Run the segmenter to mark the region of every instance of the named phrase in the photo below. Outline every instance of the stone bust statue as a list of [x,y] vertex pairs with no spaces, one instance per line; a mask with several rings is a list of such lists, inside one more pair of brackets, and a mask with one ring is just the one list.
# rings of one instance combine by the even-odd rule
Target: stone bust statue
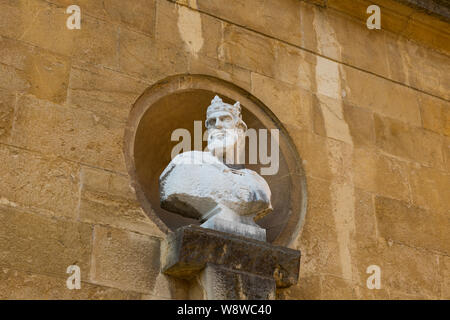
[[169,211],[177,213],[183,216],[200,220],[203,227],[240,235],[264,241],[266,240],[266,231],[254,222],[272,211],[271,200],[271,191],[265,179],[252,170],[245,169],[243,165],[234,165],[236,156],[244,152],[245,142],[246,124],[242,121],[240,102],[231,105],[224,102],[216,95],[207,109],[206,127],[208,131],[208,147],[206,152],[196,151],[185,152],[175,156],[159,177],[161,207]]

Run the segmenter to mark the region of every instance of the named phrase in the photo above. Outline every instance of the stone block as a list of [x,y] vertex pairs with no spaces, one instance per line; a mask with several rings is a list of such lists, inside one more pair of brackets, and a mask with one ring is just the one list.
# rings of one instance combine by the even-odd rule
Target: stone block
[[416,207],[411,206],[404,202],[382,197],[375,197],[375,209],[376,213],[378,230],[381,237],[414,247],[420,247],[448,254],[450,251],[448,231],[450,227],[450,219],[444,214],[434,211],[430,211]]
[[94,240],[92,256],[92,265],[90,279],[93,283],[118,288],[124,290],[130,290],[143,293],[152,294],[160,268],[160,240],[154,237],[107,227],[96,226],[94,232]]
[[[338,57],[332,57],[351,65],[359,69],[371,72],[385,77],[389,77],[389,68],[386,50],[386,45],[385,32],[377,30],[369,30],[364,22],[352,19],[345,15],[333,12],[329,10],[322,12],[316,9],[316,21],[319,15],[323,15],[330,30],[325,29],[326,34],[318,35],[319,39],[322,38],[329,39],[328,33],[332,31],[339,47],[337,51],[339,55]],[[367,19],[368,15],[364,15],[369,4],[365,5],[354,1],[342,1],[343,2],[347,2],[349,7],[355,8],[359,7],[363,10],[360,18]],[[317,33],[321,28],[316,28]],[[329,5],[334,7],[334,4]]]
[[[384,249],[379,259],[381,260],[380,264],[382,275],[382,288],[386,287],[403,292],[409,295],[419,296],[425,298],[435,298],[439,297],[440,283],[436,256],[430,252],[395,244]],[[395,299],[394,295],[389,298]]]
[[[449,57],[434,50],[429,50],[428,48],[413,41],[409,41],[403,37],[399,38],[393,36],[388,43],[388,58],[393,79],[432,94],[448,100],[450,96],[449,89],[450,76]],[[430,38],[431,34],[428,27],[422,31],[427,30],[426,35]],[[441,32],[439,41],[443,42],[443,36]],[[401,56],[397,52],[402,52]]]
[[[302,36],[300,26],[300,2],[295,0],[289,0],[281,2],[263,2],[256,0],[240,0],[232,5],[226,6],[219,0],[212,0],[210,1],[196,1],[195,4],[190,6],[194,8],[220,18],[226,21],[230,21],[239,25],[294,43],[300,44]],[[178,0],[177,2],[183,3],[183,0]],[[284,19],[278,19],[281,15]]]
[[44,275],[15,270],[4,267],[0,269],[0,299],[17,300],[25,299],[26,300],[40,300],[44,299],[53,300],[131,300],[141,299],[139,293],[123,291],[113,288],[95,285],[89,283],[84,281],[83,277],[89,273],[81,272],[82,281],[80,290],[69,290],[66,285],[67,277],[52,277]]
[[290,126],[286,126],[290,134],[302,160],[302,164],[306,175],[308,176],[330,180],[333,178],[328,160],[327,138],[321,136],[313,133]]
[[385,33],[385,37],[386,41],[387,59],[390,70],[389,78],[404,84],[408,84],[408,75],[410,70],[406,69],[409,67],[404,63],[405,57],[405,53],[401,54],[401,55],[397,53],[404,49],[402,49],[403,43],[404,45],[404,40],[399,39],[399,37],[394,34]]
[[[85,13],[91,16],[98,17],[102,17],[100,18],[106,19],[107,14],[105,9],[107,2],[111,1],[107,0],[101,2],[97,1],[85,0],[79,0],[75,3],[80,7],[82,15]],[[75,4],[70,0],[50,0],[46,2],[54,4],[58,7],[65,9],[69,6]]]
[[324,273],[337,275],[341,274],[341,270],[339,252],[339,245],[337,239],[337,233],[335,223],[332,217],[333,213],[333,209],[331,201],[331,182],[320,179],[307,178],[308,196],[308,205],[307,212],[301,235],[298,239],[296,246],[302,251],[301,272],[301,277],[308,277]]
[[66,101],[71,63],[69,59],[64,57],[47,53],[41,50],[34,50],[27,60],[26,72],[31,86],[28,92],[37,98],[51,101],[55,103],[63,103]]
[[188,52],[192,56],[201,59],[200,56],[217,59],[218,55],[218,50],[222,36],[222,21],[206,14],[203,14],[196,10],[167,1],[157,1],[157,8],[156,40],[170,43],[181,50]]
[[[235,26],[234,25],[226,24],[223,31],[223,39],[219,49],[219,59],[231,64],[271,77],[273,77],[275,73],[276,49],[274,40]],[[258,59],[254,59],[254,54],[258,54]]]
[[16,69],[10,66],[0,64],[0,88],[8,91],[12,93],[17,92],[22,93],[28,91],[31,86],[24,72]]
[[135,192],[131,185],[130,179],[127,175],[123,175],[104,170],[94,168],[86,167],[82,167],[81,174],[83,186],[82,187],[82,191],[93,192],[106,195],[122,197],[123,199],[132,200],[136,200]]
[[[105,20],[111,24],[121,24],[127,27],[150,35],[154,35],[154,31],[156,8],[156,0],[134,0],[131,4],[120,0],[90,1],[92,0],[78,0],[75,4],[79,6],[83,17],[84,14]],[[53,3],[64,9],[75,3],[71,0],[49,0],[48,2]]]
[[263,277],[258,275],[241,272],[208,263],[199,277],[199,281],[204,291],[204,300],[273,300],[275,297],[275,282],[273,278],[269,277]]
[[[426,91],[443,98],[448,101],[450,98],[450,58],[446,54],[438,52],[434,50],[427,50],[426,47],[422,47],[420,51],[413,47],[414,59],[418,59],[421,53],[421,50],[426,50],[425,58],[420,59],[421,64],[415,64],[416,72],[418,80],[418,87],[422,88]],[[443,42],[448,44],[448,34],[446,42],[439,37],[436,42]],[[440,80],[437,85],[435,82],[436,78]],[[426,31],[424,37],[427,37]]]
[[392,290],[387,289],[387,288],[375,289],[369,289],[367,288],[367,284],[365,282],[370,275],[368,274],[364,274],[366,275],[362,278],[362,282],[360,287],[359,285],[357,289],[357,294],[358,300],[395,300],[390,297],[391,291]]
[[18,70],[25,71],[30,54],[32,54],[33,50],[33,46],[27,44],[21,41],[0,36],[0,63],[6,65],[11,66]]
[[[429,300],[432,298],[431,297],[419,294],[409,294],[403,291],[395,290],[390,290],[389,294],[390,300],[405,300],[403,301],[412,300],[416,301],[419,300]],[[435,296],[434,300],[438,299]]]
[[419,128],[410,126],[399,121],[384,117],[374,114],[374,123],[376,139],[376,145],[385,152],[397,156],[401,157],[421,163],[427,166],[431,166],[437,168],[442,168],[444,161],[442,151],[442,147],[443,141],[442,137],[432,132]]
[[[155,26],[155,39],[158,41],[162,41],[171,43],[179,48],[183,48],[183,40],[182,40],[178,25],[178,14],[181,7],[174,1],[162,1],[158,0],[156,3],[156,14],[157,20]],[[197,12],[198,17],[203,16],[201,13]],[[201,23],[201,17],[200,19],[200,25]]]
[[343,88],[345,92],[344,101],[355,106],[366,108],[382,115],[405,122],[414,126],[421,126],[420,109],[416,91],[399,84],[397,84],[369,73],[354,69],[354,68],[342,66],[344,83]]
[[77,207],[79,199],[79,166],[71,162],[68,162],[56,157],[49,157],[19,149],[5,146],[1,146],[0,151],[0,161],[2,165],[0,169],[1,180],[0,189],[1,198],[6,202],[11,202],[14,206],[31,207],[37,210],[41,210],[52,215],[61,216],[74,219],[77,215]]
[[[407,38],[411,39],[423,46],[432,47],[443,52],[448,51],[448,47],[447,34],[442,32],[446,27],[444,20],[436,19],[436,17],[424,11],[419,11],[412,6],[407,6],[404,1],[383,1],[378,3],[382,10],[382,30],[373,30],[372,31],[392,36],[402,41],[408,41]],[[366,0],[362,1],[344,0],[326,0],[326,6],[350,17],[362,26],[365,26],[368,15],[366,12],[367,7],[373,3]],[[391,69],[398,68],[398,64],[393,63]],[[316,2],[321,0],[308,0],[308,2]],[[404,37],[397,37],[400,33]],[[395,55],[398,56],[398,49]],[[390,33],[381,31],[386,30]]]
[[117,72],[104,68],[81,68],[73,67],[70,74],[68,94],[68,103],[107,116],[111,117],[119,121],[125,122],[133,104],[149,85],[133,78]]
[[300,252],[291,249],[275,246],[259,241],[190,225],[179,229],[168,235],[162,248],[162,272],[175,277],[189,279],[194,277],[209,264],[213,264],[242,273],[248,273],[261,277],[274,279],[278,287],[288,287],[298,282],[298,276],[300,260]]
[[[16,75],[28,84],[29,88],[26,87],[18,91],[26,91],[34,95],[39,98],[52,101],[56,103],[61,103],[65,102],[67,94],[67,88],[71,62],[68,58],[27,44],[21,41],[4,38],[0,38],[0,62],[6,65],[14,68],[9,71],[10,77]],[[16,91],[18,89],[10,88]]]
[[[133,0],[133,2],[125,2],[121,0],[108,0],[103,2],[103,11],[106,13],[107,19],[115,22],[119,22],[131,28],[147,34],[154,35],[156,16],[156,0]],[[86,2],[90,4],[91,1],[87,0]]]
[[355,187],[355,229],[354,240],[358,245],[358,247],[363,247],[373,245],[377,240],[377,222],[375,213],[374,202],[372,194],[363,191]]
[[157,296],[161,299],[181,299],[186,300],[190,299],[190,287],[193,285],[190,282],[182,279],[177,279],[166,275],[160,272],[156,278],[155,284],[153,290],[152,296]]
[[[437,254],[424,249],[416,248],[401,244],[392,240],[384,241],[381,237],[376,245],[358,251],[353,258],[356,259],[359,272],[360,282],[360,287],[366,287],[366,281],[369,276],[366,272],[368,266],[372,265],[376,265],[380,267],[381,275],[381,290],[386,290],[389,294],[389,299],[396,299],[396,292],[400,292],[405,295],[412,296],[423,299],[431,298],[435,299],[439,297],[440,283]],[[361,290],[363,297],[365,290]]]
[[448,200],[450,197],[450,173],[418,165],[410,165],[409,178],[410,182],[412,198],[413,203],[417,206],[430,209],[437,212],[450,212],[450,204]]
[[446,137],[442,140],[444,140],[442,147],[443,148],[444,160],[444,170],[447,170],[445,171],[450,172],[450,137]]
[[[436,16],[427,12],[415,11],[415,19],[411,20],[404,29],[403,34],[408,37],[413,38],[416,42],[420,44],[425,48],[432,48],[435,50],[430,50],[431,53],[441,53],[444,58],[450,47],[449,43],[450,37],[447,33],[442,31],[446,28],[444,19],[436,19]],[[441,16],[441,14],[437,12],[437,16]],[[428,26],[434,26],[431,28]]]
[[392,198],[408,201],[410,200],[408,165],[404,162],[375,152],[375,151],[368,149],[355,148],[353,156],[354,158],[353,164],[354,168],[354,182],[355,186],[365,191]]
[[348,104],[343,104],[343,111],[345,122],[347,123],[350,133],[352,141],[355,147],[372,147],[375,143],[375,133],[374,126],[373,113],[363,108],[352,106]]
[[90,266],[90,259],[92,246],[91,242],[93,229],[89,224],[52,219],[9,207],[0,206],[0,259],[4,267],[35,273],[60,276],[67,279],[66,269],[69,265],[78,265],[83,273],[88,273]]
[[299,283],[295,285],[288,288],[281,288],[277,290],[277,300],[319,300],[321,297],[320,281],[320,276],[304,276],[300,275]]
[[202,56],[191,56],[189,60],[189,73],[194,74],[200,74],[209,75],[214,77],[219,78],[232,83],[248,91],[251,91],[251,71],[242,68],[225,62],[220,60]]
[[315,86],[314,90],[318,96],[322,96],[330,98],[337,100],[341,100],[344,93],[342,89],[342,66],[337,62],[333,60],[320,56],[316,56],[315,75]]
[[114,24],[89,17],[88,15],[83,16],[82,26],[80,30],[76,30],[76,36],[71,54],[75,65],[91,64],[103,66],[115,70],[119,70],[119,54],[120,50],[119,43],[119,27]]
[[450,136],[450,103],[441,99],[427,95],[423,94],[420,97],[421,116],[422,118],[424,128],[435,132],[443,135]]
[[[317,7],[309,1],[299,1],[300,5],[300,19],[301,41],[301,47],[305,48],[309,51],[314,52],[317,50],[317,43],[316,32],[314,22],[316,17],[316,13]],[[324,1],[328,1],[326,0],[318,0],[315,2]]]
[[342,100],[322,95],[316,95],[314,98],[313,116],[314,126],[314,132],[320,135],[351,145],[353,144],[352,138],[350,134],[348,123],[345,120]]
[[439,268],[441,279],[441,299],[449,300],[450,298],[450,257],[446,256],[439,256]]
[[121,172],[125,172],[125,166],[122,149],[124,129],[125,125],[102,115],[86,110],[65,106],[56,105],[25,95],[20,98],[18,102],[17,114],[12,139],[12,143],[18,146],[63,157],[75,161],[89,164],[98,167]]
[[79,208],[81,221],[113,226],[150,235],[160,236],[164,235],[149,217],[145,214],[136,198],[134,190],[130,186],[130,181],[128,177],[106,171],[84,167],[81,169],[81,191]]
[[11,26],[12,28],[20,30],[14,38],[19,39],[43,49],[49,50],[49,51],[67,56],[71,56],[74,49],[81,44],[75,40],[78,35],[87,25],[84,24],[87,17],[82,15],[82,30],[71,30],[67,28],[66,23],[68,16],[65,11],[66,7],[62,8],[44,1],[35,0],[29,1],[7,1],[11,4],[7,10],[11,10],[18,11],[18,26]]
[[138,33],[125,29],[121,29],[119,49],[120,51],[120,71],[124,73],[132,75],[148,82],[152,83],[172,75],[186,73],[188,70],[188,56],[186,52],[174,46],[170,42],[162,41],[155,42],[152,38],[144,34]]
[[252,73],[252,93],[268,106],[281,122],[288,127],[297,127],[303,130],[311,130],[312,114],[312,105],[313,97],[310,92],[297,86],[294,86],[256,73]]
[[315,82],[314,73],[315,75],[316,56],[308,52],[293,46],[288,45],[282,42],[277,42],[275,47],[277,59],[276,58],[275,64],[274,77],[278,80],[294,85],[299,86],[305,90],[314,91]]
[[[327,143],[328,153],[328,159],[330,168],[333,175],[332,184],[333,182],[333,188],[341,189],[342,192],[344,188],[350,191],[349,188],[353,188],[353,175],[354,167],[353,163],[354,149],[352,145],[338,140],[332,139],[328,139]],[[341,187],[340,188],[339,184],[346,185]],[[339,197],[345,197],[342,193]],[[351,194],[346,194],[349,196]],[[350,192],[353,194],[353,191]]]
[[2,1],[0,4],[0,35],[12,38],[18,38],[24,31],[24,27],[22,22],[22,16],[24,13],[21,7],[21,3],[18,1]]
[[328,300],[353,300],[358,298],[355,286],[350,280],[335,276],[331,275],[323,275],[321,278],[321,299]]
[[74,61],[86,63],[99,64],[117,69],[118,67],[118,51],[110,48],[117,48],[118,34],[118,28],[116,25],[93,18],[84,13],[83,7],[81,4],[82,14],[81,30],[71,30],[67,28],[66,23],[68,16],[65,11],[67,7],[63,7],[42,1],[33,0],[31,1],[21,1],[11,6],[8,6],[8,10],[16,10],[20,12],[19,25],[21,30],[20,35],[15,35],[15,37],[41,48],[66,56],[73,57]]
[[16,96],[14,94],[10,94],[8,91],[0,89],[0,142],[7,142],[11,133],[12,126],[13,122],[14,114],[16,100]]

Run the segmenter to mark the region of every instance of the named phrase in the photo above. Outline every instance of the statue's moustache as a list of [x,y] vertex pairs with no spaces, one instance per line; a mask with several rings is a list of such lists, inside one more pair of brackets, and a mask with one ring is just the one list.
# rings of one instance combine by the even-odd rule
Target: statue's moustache
[[235,134],[235,130],[233,129],[213,129],[209,131],[209,139],[216,138],[218,138]]

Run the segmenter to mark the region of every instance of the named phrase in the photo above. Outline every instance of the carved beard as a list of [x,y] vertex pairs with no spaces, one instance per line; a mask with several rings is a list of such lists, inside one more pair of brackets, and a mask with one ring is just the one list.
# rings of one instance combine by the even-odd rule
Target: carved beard
[[[232,155],[236,152],[235,148],[240,138],[240,130],[236,129],[211,129],[208,133],[208,149],[212,154],[221,159],[225,160],[226,155]],[[227,163],[231,160],[232,162],[234,157],[232,159],[228,159]]]

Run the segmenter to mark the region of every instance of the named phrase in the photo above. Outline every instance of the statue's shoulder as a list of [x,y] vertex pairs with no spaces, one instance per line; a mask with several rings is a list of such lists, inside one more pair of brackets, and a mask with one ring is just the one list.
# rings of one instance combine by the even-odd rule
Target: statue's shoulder
[[251,176],[257,178],[257,179],[261,179],[265,181],[265,179],[256,172],[252,170],[245,168],[237,170],[245,175]]
[[192,170],[200,170],[204,171],[208,168],[215,170],[224,165],[208,152],[194,151],[189,151],[177,155],[172,159],[168,165],[164,170],[160,176],[160,179],[164,179],[168,175],[176,171],[179,172],[192,172]]
[[266,180],[260,175],[256,172],[252,170],[248,169],[240,169],[239,172],[240,172],[252,181],[255,186],[258,186],[258,190],[259,189],[270,195],[271,194],[269,185],[268,184]]

